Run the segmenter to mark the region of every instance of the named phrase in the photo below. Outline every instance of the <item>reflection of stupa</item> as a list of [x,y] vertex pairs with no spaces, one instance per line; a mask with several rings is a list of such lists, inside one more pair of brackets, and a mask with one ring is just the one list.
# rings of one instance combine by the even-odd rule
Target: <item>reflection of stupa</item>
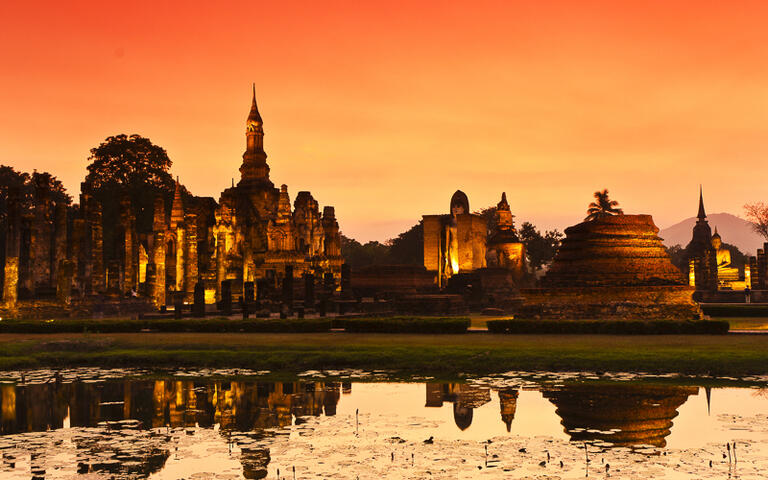
[[426,407],[441,407],[445,401],[453,404],[454,421],[461,430],[465,430],[471,425],[473,417],[473,410],[489,402],[490,400],[490,389],[466,384],[426,384]]
[[677,409],[687,400],[689,395],[695,395],[699,390],[695,387],[631,385],[571,385],[543,391],[543,396],[551,401],[557,408],[557,414],[561,417],[563,426],[573,441],[591,441],[598,440],[626,446],[630,445],[647,444],[662,447],[666,445],[666,439],[673,424],[672,419],[678,415]]
[[268,448],[242,448],[240,460],[243,467],[243,476],[247,479],[265,479],[268,473],[267,467],[271,459]]
[[501,417],[506,426],[507,432],[510,432],[512,422],[515,416],[518,396],[519,392],[515,389],[505,389],[498,392],[500,404]]

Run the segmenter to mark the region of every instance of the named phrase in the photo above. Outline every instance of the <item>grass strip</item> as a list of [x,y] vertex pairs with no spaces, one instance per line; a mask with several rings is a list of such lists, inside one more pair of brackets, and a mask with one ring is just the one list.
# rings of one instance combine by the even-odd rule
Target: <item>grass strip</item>
[[119,367],[189,367],[246,368],[291,373],[313,370],[351,368],[369,370],[383,369],[416,375],[431,375],[443,378],[469,374],[478,375],[520,371],[618,371],[729,376],[768,375],[768,338],[759,335],[691,336],[665,335],[643,336],[589,335],[417,335],[395,334],[363,335],[339,333],[313,334],[178,334],[157,334],[61,335],[43,336],[0,335],[0,368],[82,366]]

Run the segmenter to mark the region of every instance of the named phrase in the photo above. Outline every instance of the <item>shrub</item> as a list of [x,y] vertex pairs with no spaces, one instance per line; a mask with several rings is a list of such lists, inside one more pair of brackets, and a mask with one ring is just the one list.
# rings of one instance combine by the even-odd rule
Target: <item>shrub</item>
[[768,317],[768,305],[756,305],[752,304],[732,305],[713,305],[702,305],[702,312],[706,315],[713,317]]
[[329,331],[331,327],[331,319],[237,319],[233,320],[225,318],[189,318],[187,319],[119,319],[113,320],[85,319],[64,319],[52,321],[36,321],[28,320],[0,322],[0,333],[78,333],[82,332],[103,333],[128,333],[146,330],[162,332],[191,332],[214,333],[239,332],[260,333],[308,333]]
[[730,328],[727,321],[702,320],[690,321],[664,320],[635,321],[625,320],[565,320],[561,321],[553,320],[505,319],[503,320],[488,320],[487,325],[489,333],[530,334],[607,334],[630,335],[696,334],[726,334]]
[[456,334],[465,333],[470,324],[470,319],[466,317],[385,317],[377,318],[354,318],[334,319],[334,328],[344,328],[346,332],[363,333],[417,333],[440,334]]

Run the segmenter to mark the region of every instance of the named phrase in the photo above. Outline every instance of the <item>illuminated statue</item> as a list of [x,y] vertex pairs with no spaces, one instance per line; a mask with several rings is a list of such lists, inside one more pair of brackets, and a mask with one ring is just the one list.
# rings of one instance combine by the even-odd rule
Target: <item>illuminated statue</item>
[[734,281],[738,280],[739,276],[738,269],[730,266],[731,264],[731,253],[727,248],[723,248],[721,237],[715,227],[715,232],[711,239],[712,245],[716,252],[716,260],[717,264],[718,278],[721,282]]

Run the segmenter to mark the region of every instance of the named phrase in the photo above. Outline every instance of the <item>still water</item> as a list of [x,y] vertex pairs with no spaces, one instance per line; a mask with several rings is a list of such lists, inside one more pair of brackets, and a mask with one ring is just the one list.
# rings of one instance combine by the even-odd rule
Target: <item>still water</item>
[[148,478],[152,479],[357,478],[532,478],[541,479],[598,478],[766,478],[768,474],[768,388],[708,388],[674,383],[668,379],[651,383],[553,378],[543,382],[517,377],[471,379],[463,383],[413,383],[334,381],[308,377],[301,381],[273,382],[251,377],[233,379],[200,375],[121,378],[115,373],[73,371],[63,375],[37,370],[0,383],[2,406],[0,429],[0,479],[55,479]]

